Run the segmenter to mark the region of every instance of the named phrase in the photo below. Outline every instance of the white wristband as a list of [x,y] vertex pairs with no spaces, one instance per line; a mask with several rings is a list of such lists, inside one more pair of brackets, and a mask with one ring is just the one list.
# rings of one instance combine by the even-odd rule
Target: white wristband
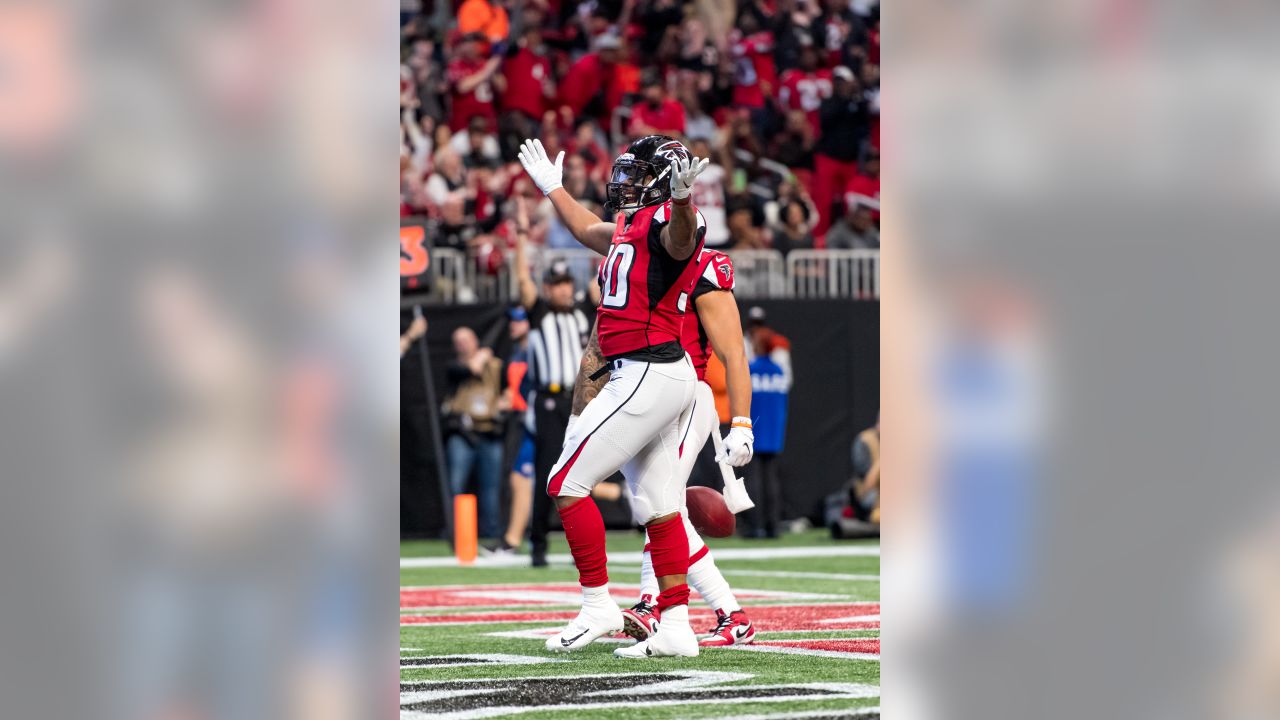
[[744,417],[733,417],[731,423],[731,427],[741,427],[752,428],[752,422],[750,418]]

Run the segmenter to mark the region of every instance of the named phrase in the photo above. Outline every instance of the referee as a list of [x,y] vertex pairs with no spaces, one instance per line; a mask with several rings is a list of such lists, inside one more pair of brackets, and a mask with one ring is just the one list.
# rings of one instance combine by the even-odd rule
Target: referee
[[530,526],[532,565],[536,567],[546,566],[548,524],[553,504],[546,491],[548,476],[560,454],[572,405],[572,392],[584,348],[590,336],[590,317],[575,301],[575,285],[567,263],[561,259],[553,262],[544,275],[542,297],[532,277],[526,255],[528,223],[522,198],[517,200],[516,237],[516,265],[521,303],[527,311],[530,325],[528,348],[528,377],[533,390],[529,403],[534,421],[535,473],[532,520]]

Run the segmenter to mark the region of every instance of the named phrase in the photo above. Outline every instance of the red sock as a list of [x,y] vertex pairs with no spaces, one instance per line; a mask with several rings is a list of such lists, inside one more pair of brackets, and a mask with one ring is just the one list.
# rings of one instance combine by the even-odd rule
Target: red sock
[[657,599],[657,606],[659,613],[670,607],[678,605],[687,605],[689,600],[690,590],[688,584],[682,584],[673,587],[661,592]]
[[558,509],[569,546],[580,576],[580,585],[584,587],[600,587],[608,584],[607,563],[605,548],[605,528],[599,509],[591,498],[582,498],[571,505]]
[[659,578],[666,576],[687,574],[689,563],[689,555],[688,538],[681,516],[677,514],[667,521],[648,526],[650,550],[655,576]]

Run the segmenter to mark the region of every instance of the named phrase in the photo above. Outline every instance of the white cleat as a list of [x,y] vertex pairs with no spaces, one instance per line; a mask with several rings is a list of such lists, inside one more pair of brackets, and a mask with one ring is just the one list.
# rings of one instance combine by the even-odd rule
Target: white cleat
[[699,653],[699,646],[697,636],[687,624],[670,626],[660,622],[655,633],[647,639],[629,647],[619,648],[614,651],[615,656],[625,658],[667,657],[696,657]]
[[577,650],[591,643],[600,637],[621,631],[623,627],[623,617],[620,609],[615,603],[610,607],[584,607],[576,618],[561,631],[547,640],[545,646],[548,651],[557,652],[567,652]]

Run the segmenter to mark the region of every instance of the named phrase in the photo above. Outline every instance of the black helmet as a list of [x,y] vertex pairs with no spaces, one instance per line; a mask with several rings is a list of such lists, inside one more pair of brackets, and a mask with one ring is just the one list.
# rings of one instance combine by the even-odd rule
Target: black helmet
[[689,161],[692,156],[684,145],[672,137],[661,135],[649,135],[636,140],[615,160],[607,187],[608,201],[615,211],[631,212],[641,208],[666,202],[670,197],[670,165],[677,157]]

